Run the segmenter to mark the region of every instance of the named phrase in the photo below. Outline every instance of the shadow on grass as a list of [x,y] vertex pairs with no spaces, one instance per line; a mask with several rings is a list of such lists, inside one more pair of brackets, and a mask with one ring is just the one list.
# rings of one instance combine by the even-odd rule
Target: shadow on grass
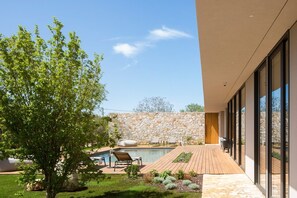
[[[104,195],[96,196],[91,196],[88,198],[107,198],[105,197],[112,198],[129,198],[133,197],[142,198],[154,198],[167,197],[173,194],[170,192],[164,192],[146,191],[141,191],[143,192],[135,191],[128,190],[126,191],[109,191],[104,193]],[[181,196],[173,196],[176,198],[183,197]]]

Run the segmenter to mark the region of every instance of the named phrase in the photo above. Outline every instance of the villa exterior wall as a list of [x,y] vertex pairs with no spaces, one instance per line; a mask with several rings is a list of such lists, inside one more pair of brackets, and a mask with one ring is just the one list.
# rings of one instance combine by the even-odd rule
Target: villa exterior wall
[[195,112],[167,113],[159,112],[157,113],[129,113],[111,114],[110,116],[112,117],[113,123],[116,123],[122,136],[122,139],[132,139],[144,144],[148,143],[152,138],[157,137],[162,141],[167,141],[170,137],[174,137],[178,141],[183,140],[183,142],[191,144],[204,144],[205,136],[205,113]]
[[289,189],[290,196],[291,198],[296,197],[297,197],[297,171],[295,167],[297,167],[297,143],[296,145],[297,135],[296,131],[297,127],[297,121],[296,123],[297,117],[297,91],[296,87],[297,83],[297,77],[296,79],[297,73],[297,25],[295,22],[295,24],[290,31],[290,64],[290,91],[289,102],[290,100],[289,106],[290,119],[289,130],[290,131],[289,138],[290,138],[289,145],[289,180]]
[[224,117],[224,111],[221,111],[219,114],[219,137],[226,137],[225,132],[225,127],[224,124],[225,126]]

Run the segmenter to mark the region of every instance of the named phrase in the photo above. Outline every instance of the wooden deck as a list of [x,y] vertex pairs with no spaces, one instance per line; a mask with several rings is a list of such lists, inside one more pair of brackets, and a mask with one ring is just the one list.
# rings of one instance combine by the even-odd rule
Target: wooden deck
[[[244,173],[243,171],[229,155],[229,154],[223,152],[219,145],[202,145],[200,146],[195,145],[191,146],[179,146],[161,158],[157,161],[142,168],[141,171],[142,173],[146,173],[154,169],[160,172],[166,170],[170,170],[174,173],[181,169],[185,172],[194,171],[199,174],[240,174]],[[193,154],[189,162],[187,163],[173,163],[173,161],[181,152],[192,152]]]

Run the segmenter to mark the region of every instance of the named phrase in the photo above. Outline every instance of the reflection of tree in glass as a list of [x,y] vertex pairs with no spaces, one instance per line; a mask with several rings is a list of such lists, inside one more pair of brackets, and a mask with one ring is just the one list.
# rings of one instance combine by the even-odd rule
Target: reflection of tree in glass
[[260,112],[265,112],[266,110],[266,96],[264,96],[260,98]]

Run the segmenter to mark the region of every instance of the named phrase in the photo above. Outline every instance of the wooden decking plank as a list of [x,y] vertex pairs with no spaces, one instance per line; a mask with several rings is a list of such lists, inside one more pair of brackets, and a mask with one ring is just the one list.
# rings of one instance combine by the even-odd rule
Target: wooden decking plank
[[[159,172],[166,170],[170,170],[174,173],[181,169],[187,173],[193,170],[199,174],[222,174],[239,173],[243,173],[242,169],[238,165],[228,154],[223,152],[218,145],[208,145],[204,146],[179,146],[155,162],[146,166],[140,170],[145,173],[155,169]],[[182,152],[192,152],[193,154],[191,160],[187,163],[173,163],[173,160]]]

